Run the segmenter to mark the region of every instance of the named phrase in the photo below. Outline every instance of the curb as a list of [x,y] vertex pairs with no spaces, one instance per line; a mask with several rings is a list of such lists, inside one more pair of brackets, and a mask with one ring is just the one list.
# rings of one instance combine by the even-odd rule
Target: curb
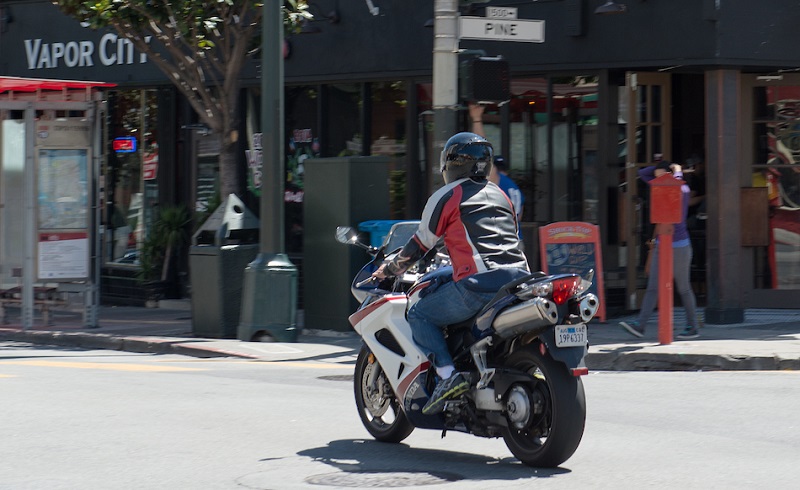
[[767,370],[800,370],[800,358],[785,358],[777,355],[771,356],[725,355],[718,354],[644,353],[635,352],[623,353],[593,353],[589,352],[584,360],[589,370],[620,371],[744,371]]
[[196,342],[191,340],[177,340],[172,338],[156,337],[119,336],[107,334],[91,334],[75,332],[14,331],[0,330],[0,339],[25,342],[36,344],[96,349],[113,350],[138,353],[175,354],[201,358],[234,357],[249,359],[254,357],[227,351],[215,350],[194,346],[184,345],[188,342]]
[[[770,370],[800,370],[800,358],[789,358],[776,355],[757,356],[741,355],[664,353],[646,352],[589,352],[585,359],[585,364],[590,370],[601,371],[747,371]],[[177,339],[169,337],[131,336],[96,333],[49,331],[31,331],[0,328],[0,340],[20,341],[35,344],[121,351],[138,353],[173,354],[199,358],[211,358],[230,357],[244,359],[258,359],[258,356],[239,353],[218,348],[209,348],[202,345],[203,339]]]

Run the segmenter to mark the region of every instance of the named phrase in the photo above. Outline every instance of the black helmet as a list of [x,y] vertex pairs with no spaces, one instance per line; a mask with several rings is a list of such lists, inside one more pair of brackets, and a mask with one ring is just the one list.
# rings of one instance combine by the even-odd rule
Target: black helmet
[[451,137],[445,145],[440,157],[440,167],[445,183],[449,183],[462,178],[484,178],[489,174],[493,159],[493,147],[484,137],[468,132],[462,132]]

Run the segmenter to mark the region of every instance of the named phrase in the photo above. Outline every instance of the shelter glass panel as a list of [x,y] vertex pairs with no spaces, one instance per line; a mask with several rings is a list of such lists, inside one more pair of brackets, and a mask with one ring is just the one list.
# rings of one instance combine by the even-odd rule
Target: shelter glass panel
[[[24,260],[25,245],[24,234],[19,231],[24,229],[25,210],[24,195],[24,166],[26,159],[25,130],[25,124],[23,119],[4,119],[2,123],[2,132],[0,132],[0,146],[2,150],[0,164],[2,168],[0,194],[0,223],[2,227],[2,235],[3,240],[0,244],[0,262],[3,266],[2,271],[3,284],[16,284],[20,280],[22,267]],[[9,115],[14,115],[8,110]]]

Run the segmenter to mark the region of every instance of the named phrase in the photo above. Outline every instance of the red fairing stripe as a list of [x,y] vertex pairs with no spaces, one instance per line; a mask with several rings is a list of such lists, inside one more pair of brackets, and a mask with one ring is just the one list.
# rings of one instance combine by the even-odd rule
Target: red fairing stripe
[[426,371],[430,368],[431,364],[429,361],[424,362],[416,368],[407,376],[402,380],[398,387],[398,396],[401,400],[405,398],[405,395],[408,388],[413,381],[420,373]]
[[407,295],[410,297],[411,296],[416,292],[421,290],[429,286],[430,285],[430,281],[426,281],[418,284],[408,291]]
[[406,296],[404,295],[398,295],[394,296],[388,296],[381,298],[362,309],[357,311],[351,315],[348,319],[352,327],[354,327],[362,320],[376,309],[385,303],[392,301],[405,300]]
[[462,221],[460,207],[463,194],[463,189],[460,185],[453,188],[452,196],[447,201],[443,209],[441,221],[437,227],[437,235],[444,235],[446,230],[445,245],[448,250],[453,267],[453,277],[455,282],[479,271],[472,255],[472,243]]

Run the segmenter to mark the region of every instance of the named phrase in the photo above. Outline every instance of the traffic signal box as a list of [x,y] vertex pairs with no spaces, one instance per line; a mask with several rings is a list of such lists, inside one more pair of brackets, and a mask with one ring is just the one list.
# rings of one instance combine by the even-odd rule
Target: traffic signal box
[[497,57],[474,57],[460,62],[460,94],[462,99],[470,101],[501,102],[507,101],[511,98],[510,89],[510,73],[508,61],[499,56]]

